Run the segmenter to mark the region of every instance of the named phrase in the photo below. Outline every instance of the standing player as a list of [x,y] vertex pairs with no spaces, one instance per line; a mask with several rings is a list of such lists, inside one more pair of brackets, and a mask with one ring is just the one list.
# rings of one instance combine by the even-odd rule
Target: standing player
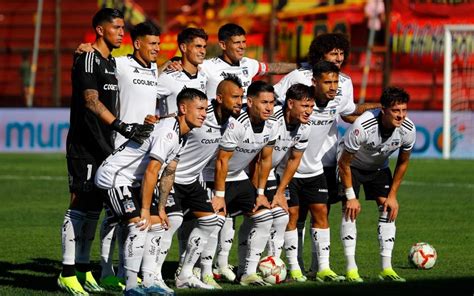
[[[95,181],[106,201],[116,217],[128,223],[128,236],[123,246],[124,252],[124,264],[126,271],[126,286],[125,295],[146,295],[157,293],[168,295],[164,290],[155,285],[156,261],[161,248],[160,242],[163,231],[170,223],[165,212],[165,207],[174,179],[174,175],[180,151],[187,141],[185,136],[191,129],[201,126],[206,117],[207,99],[204,93],[194,89],[185,89],[177,96],[178,112],[178,117],[162,119],[156,126],[153,134],[142,144],[130,142],[116,151],[103,162],[97,173]],[[143,276],[143,288],[138,286],[136,277],[141,265]],[[159,176],[159,201],[152,197]]]
[[317,251],[319,265],[316,280],[321,281],[340,281],[342,278],[332,271],[329,264],[330,242],[330,232],[327,214],[328,188],[321,160],[322,156],[320,152],[324,141],[330,131],[333,123],[340,114],[349,116],[354,110],[356,106],[343,104],[343,98],[337,96],[339,68],[334,63],[326,61],[319,61],[313,67],[313,85],[316,105],[310,117],[311,134],[308,145],[298,169],[288,187],[290,192],[289,210],[290,218],[285,236],[285,249],[291,271],[301,271],[297,258],[297,251],[298,239],[296,225],[299,213],[299,204],[307,204],[312,217],[312,226],[311,231],[312,243]]
[[296,68],[296,64],[292,63],[273,63],[267,64],[244,56],[246,48],[246,31],[240,26],[233,23],[229,23],[219,27],[218,36],[219,45],[222,50],[222,55],[211,59],[205,60],[202,65],[202,69],[209,77],[207,88],[207,94],[210,100],[215,98],[217,85],[224,77],[225,73],[229,73],[234,74],[241,79],[244,89],[244,104],[246,103],[247,87],[251,84],[253,79],[257,76],[268,74],[284,74],[288,73]]
[[110,55],[112,50],[119,47],[122,41],[124,30],[123,14],[119,10],[104,8],[97,12],[93,18],[92,24],[96,34],[96,39],[92,46],[95,51],[81,54],[75,59],[72,70],[73,95],[71,104],[70,127],[67,139],[67,160],[71,198],[70,206],[66,213],[61,230],[62,235],[63,267],[57,282],[62,289],[74,295],[88,295],[84,289],[93,292],[104,291],[97,284],[91,273],[90,260],[90,251],[102,205],[102,201],[97,195],[97,190],[93,183],[93,179],[98,166],[113,150],[113,130],[134,141],[141,142],[148,136],[153,128],[145,125],[123,123],[115,117],[118,89],[117,80],[115,76],[115,61]]
[[[202,127],[194,130],[189,134],[187,144],[182,154],[177,168],[174,187],[175,191],[172,207],[177,207],[181,204],[186,212],[188,207],[197,219],[196,226],[188,235],[184,235],[187,239],[186,249],[176,281],[176,287],[181,288],[205,288],[209,285],[215,288],[221,288],[213,278],[212,269],[212,256],[201,256],[201,278],[204,285],[193,275],[192,270],[201,253],[209,246],[204,245],[196,238],[216,236],[226,219],[222,216],[216,217],[206,190],[200,182],[202,171],[208,162],[214,159],[225,127],[230,117],[236,118],[240,114],[243,91],[240,79],[233,75],[228,75],[218,86],[216,99],[212,101],[207,111],[207,117]],[[213,229],[217,222],[219,229]],[[201,243],[196,245],[197,241]]]
[[206,92],[206,85],[208,81],[207,74],[199,69],[198,65],[202,64],[206,55],[206,49],[208,36],[203,29],[193,28],[186,28],[178,34],[178,46],[182,56],[181,62],[182,64],[182,71],[167,70],[160,75],[158,79],[158,84],[159,106],[160,116],[162,116],[176,112],[176,96],[184,87],[193,88]]
[[[236,119],[230,118],[220,144],[215,165],[214,183],[209,182],[208,187],[214,189],[212,201],[214,210],[219,211],[219,215],[225,215],[227,211],[232,217],[242,213],[248,216],[247,221],[253,223],[249,235],[245,238],[248,242],[248,251],[245,257],[245,268],[241,274],[240,284],[245,286],[250,285],[264,286],[268,285],[256,272],[258,262],[268,240],[273,219],[269,203],[264,194],[266,184],[271,167],[273,146],[277,137],[276,119],[272,116],[274,103],[273,87],[265,82],[257,80],[248,87],[248,108]],[[259,152],[261,158],[258,168],[258,190],[254,186],[244,171]],[[209,176],[205,176],[205,180],[209,181]],[[243,255],[238,259],[243,261]]]
[[[413,122],[407,117],[407,104],[410,96],[402,89],[394,87],[388,87],[383,92],[380,99],[382,110],[368,111],[361,115],[346,132],[342,143],[343,149],[338,163],[340,176],[345,190],[346,201],[345,212],[345,219],[353,221],[354,225],[361,208],[358,199],[360,187],[363,184],[366,199],[375,200],[379,208],[378,239],[379,239],[382,270],[378,277],[382,280],[402,282],[406,281],[393,270],[391,263],[392,252],[394,245],[396,229],[395,222],[399,209],[397,198],[398,190],[408,166],[410,154],[415,142],[416,130]],[[398,149],[399,153],[393,177],[389,167],[389,156]]]

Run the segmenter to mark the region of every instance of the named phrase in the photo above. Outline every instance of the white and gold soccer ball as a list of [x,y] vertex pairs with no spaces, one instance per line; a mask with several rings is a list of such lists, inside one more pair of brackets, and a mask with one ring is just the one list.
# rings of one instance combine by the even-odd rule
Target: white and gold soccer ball
[[271,284],[279,284],[283,282],[286,278],[287,274],[286,264],[279,258],[271,256],[266,256],[260,260],[258,267],[260,273],[263,280]]
[[415,267],[419,269],[431,269],[435,265],[437,258],[437,253],[434,247],[426,242],[420,242],[413,245],[410,250],[408,258],[410,263]]

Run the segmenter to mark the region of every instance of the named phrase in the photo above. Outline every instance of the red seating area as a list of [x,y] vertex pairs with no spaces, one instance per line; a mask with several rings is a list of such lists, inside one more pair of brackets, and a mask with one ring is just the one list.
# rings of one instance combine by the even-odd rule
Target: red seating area
[[[31,60],[31,55],[34,39],[34,19],[37,6],[37,0],[20,0],[16,1],[0,1],[0,57],[0,106],[25,106],[25,101],[22,95],[22,89],[21,76],[19,71],[22,60],[22,52],[28,52],[28,59]],[[73,52],[77,45],[83,40],[86,33],[91,31],[91,17],[97,9],[97,1],[61,1],[62,16],[61,21],[61,94],[60,106],[68,106],[71,93],[70,74]],[[44,0],[40,50],[37,69],[34,106],[39,107],[54,106],[53,100],[54,76],[54,57],[53,53],[56,18],[54,10],[55,0]],[[442,70],[433,75],[431,69],[426,70],[421,69],[415,70],[409,68],[405,65],[403,69],[393,68],[391,78],[391,84],[403,87],[411,94],[412,100],[410,108],[423,110],[432,109],[440,110],[442,106]],[[377,101],[380,95],[382,86],[382,72],[374,70],[370,73],[366,101]],[[349,65],[343,70],[352,77],[354,84],[354,96],[357,102],[360,95],[360,86],[362,79],[362,67],[358,65]],[[150,17],[158,18],[159,1],[147,0],[149,1],[137,1]],[[178,7],[172,7],[173,15],[179,12]]]

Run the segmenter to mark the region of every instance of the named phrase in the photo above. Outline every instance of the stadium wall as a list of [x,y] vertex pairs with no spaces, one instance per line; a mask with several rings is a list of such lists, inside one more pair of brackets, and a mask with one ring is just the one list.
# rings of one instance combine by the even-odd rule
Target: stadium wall
[[[69,109],[63,108],[35,108],[31,109],[17,108],[0,108],[0,152],[23,152],[27,153],[34,152],[42,153],[59,152],[64,152],[66,145],[66,138],[69,126]],[[413,157],[426,158],[442,158],[442,112],[434,111],[413,111],[408,114],[417,127],[417,140],[413,153]],[[474,130],[470,127],[470,122],[465,125],[460,125],[453,132],[453,147],[452,154],[453,158],[457,158],[474,159]],[[348,125],[342,124],[339,129],[342,135]],[[474,112],[470,112],[468,118],[473,118]]]

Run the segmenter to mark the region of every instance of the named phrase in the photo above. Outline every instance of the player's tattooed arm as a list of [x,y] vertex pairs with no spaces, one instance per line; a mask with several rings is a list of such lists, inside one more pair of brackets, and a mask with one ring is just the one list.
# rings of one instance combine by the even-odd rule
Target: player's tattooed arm
[[108,125],[109,125],[116,119],[115,117],[105,106],[99,99],[99,95],[97,90],[91,89],[87,89],[83,92],[83,96],[85,101],[85,106],[101,119],[101,121]]
[[271,74],[286,74],[298,68],[296,63],[269,63],[268,66],[268,73]]
[[177,162],[178,161],[174,160],[171,162],[165,167],[160,179],[159,186],[159,209],[160,211],[165,209],[166,203],[168,199],[169,194],[172,188],[172,186],[174,182],[176,169],[177,165]]

